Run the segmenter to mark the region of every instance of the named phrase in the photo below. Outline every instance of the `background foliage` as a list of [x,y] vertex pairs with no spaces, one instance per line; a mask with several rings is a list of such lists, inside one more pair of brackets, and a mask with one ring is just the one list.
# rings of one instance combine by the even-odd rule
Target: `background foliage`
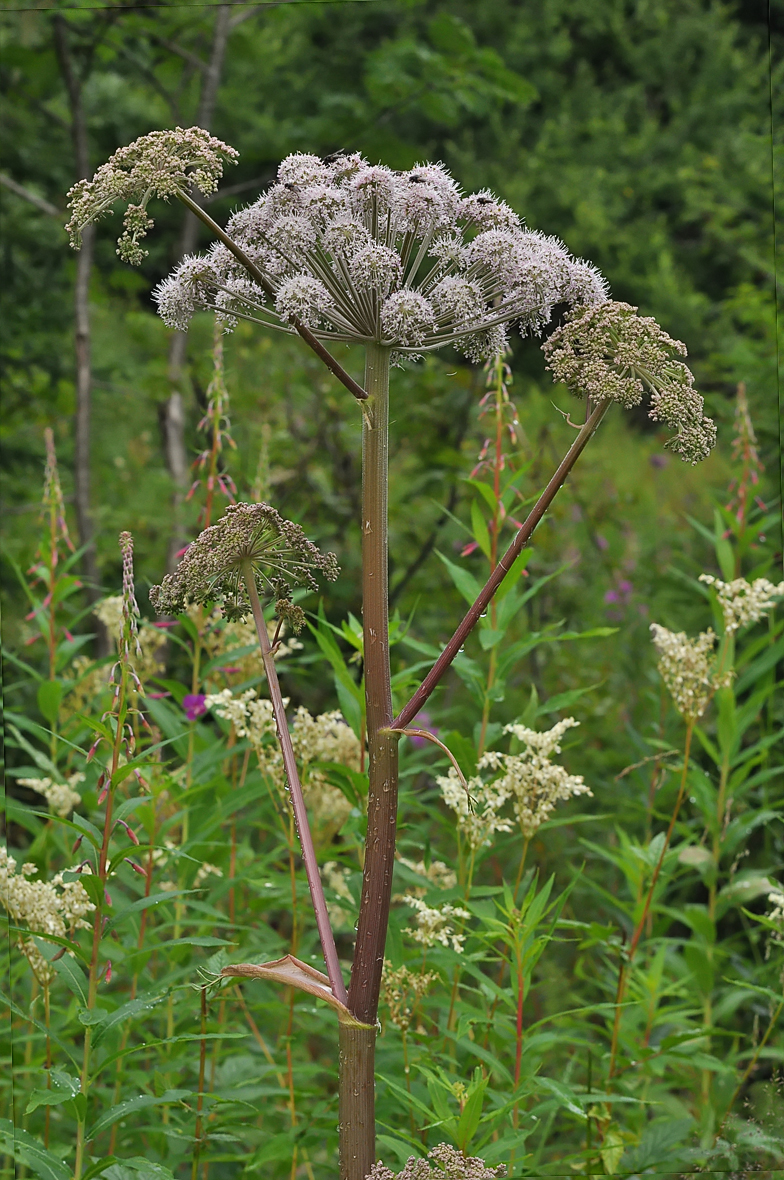
[[[634,880],[629,842],[651,839],[648,771],[615,779],[626,766],[680,740],[675,716],[664,716],[647,629],[651,619],[694,634],[710,622],[708,603],[692,586],[699,571],[718,572],[727,492],[736,387],[745,383],[760,444],[766,541],[739,554],[744,573],[780,569],[775,278],[773,195],[780,172],[781,16],[761,5],[665,0],[548,0],[541,2],[284,4],[235,9],[211,129],[242,152],[210,212],[220,220],[272,178],[277,161],[288,152],[356,149],[399,168],[423,158],[442,159],[468,189],[488,184],[538,227],[599,264],[614,290],[686,341],[699,384],[720,427],[719,451],[699,469],[675,465],[646,416],[613,414],[535,539],[528,565],[531,584],[559,570],[510,622],[510,643],[557,623],[577,633],[616,629],[575,643],[541,643],[520,656],[491,705],[491,738],[523,714],[545,727],[547,699],[596,685],[566,707],[583,725],[565,761],[591,785],[593,824],[552,828],[531,847],[540,887],[556,872],[553,900],[572,883],[565,921],[596,913],[597,927],[583,945],[548,946],[534,968],[533,1020],[575,1007],[611,1003],[619,927],[628,927],[622,881]],[[49,13],[2,13],[3,173],[29,194],[3,189],[3,639],[34,673],[13,664],[4,684],[7,708],[30,723],[24,739],[47,758],[51,708],[34,678],[48,676],[42,643],[23,649],[36,630],[19,576],[36,554],[45,424],[55,431],[72,531],[73,289],[75,263],[57,215],[75,175],[69,107]],[[267,958],[288,948],[287,837],[258,781],[241,852],[243,916],[228,919],[226,827],[243,752],[227,764],[214,722],[185,724],[175,705],[193,684],[185,650],[172,643],[167,689],[152,718],[177,752],[161,771],[164,826],[180,842],[183,807],[191,824],[177,878],[188,889],[201,861],[222,865],[225,878],[150,922],[158,937],[190,939],[152,961],[155,1036],[195,1038],[170,1043],[150,1082],[150,1061],[100,1083],[109,1106],[117,1083],[157,1119],[128,1121],[115,1147],[126,1160],[143,1132],[147,1157],[186,1175],[193,1151],[195,1107],[159,1101],[170,1090],[198,1090],[198,994],[189,990],[215,936]],[[182,211],[161,209],[149,257],[139,273],[116,261],[112,223],[100,228],[90,289],[92,345],[92,496],[100,593],[119,592],[119,529],[134,532],[139,602],[165,570],[177,497],[161,429],[173,387],[185,392],[187,448],[195,456],[212,364],[209,319],[191,329],[184,373],[171,373],[167,332],[151,311],[150,290],[179,255]],[[337,625],[358,610],[358,416],[349,398],[295,342],[268,339],[244,326],[226,341],[226,376],[237,449],[222,456],[242,495],[264,494],[338,557],[344,573],[323,601],[326,619]],[[447,635],[463,601],[438,551],[480,579],[485,564],[480,547],[462,557],[477,490],[467,483],[489,424],[478,416],[486,375],[448,356],[396,374],[393,413],[391,580],[394,602],[424,650]],[[289,1041],[290,1000],[268,996],[249,1038],[243,1008],[218,997],[210,1014],[221,1031],[219,1126],[210,1141],[213,1175],[240,1175],[230,1157],[288,1175],[296,1142],[299,1165],[330,1170],[316,1146],[335,1134],[329,1034],[322,1012],[296,1003],[296,1036]],[[120,6],[60,11],[79,76],[92,166],[139,133],[195,120],[217,20],[215,8]],[[385,1029],[390,1163],[409,1129],[447,1118],[437,1070],[464,1081],[483,1057],[463,1055],[477,1007],[493,1004],[492,992],[459,993],[459,1023],[448,1026],[449,986],[430,1001],[427,1028],[444,1028],[434,1056],[420,1037],[419,1107],[408,1113],[398,1031]],[[704,1069],[717,1077],[708,1103],[687,1064],[672,1062],[652,1085],[669,1131],[652,1134],[661,1155],[676,1142],[709,1144],[740,1066],[734,1056],[767,1018],[768,1006],[733,1008],[733,991],[712,996],[730,1021],[722,1043]],[[517,418],[506,451],[524,497],[541,486],[572,433],[551,402],[569,410],[568,394],[549,385],[536,342],[517,340],[511,360]],[[604,1110],[587,1119],[562,1095],[536,1115],[545,1128],[525,1168],[641,1169],[644,1125],[634,1112],[611,1121],[620,1138],[608,1158]],[[673,1043],[705,1015],[705,948],[680,955],[684,938],[706,938],[682,907],[705,905],[710,886],[695,869],[667,900],[680,911],[655,931],[674,951],[655,987],[674,988]],[[592,1091],[611,1035],[598,1006],[590,1020],[565,1023],[529,1057],[530,1071]],[[404,855],[457,861],[451,828],[433,787],[434,754],[409,750],[409,782],[427,793],[405,802]],[[726,859],[724,888],[741,866],[767,880],[781,875],[780,770],[749,797],[748,840]],[[484,698],[472,699],[468,666],[436,698],[431,715],[470,770]],[[757,986],[776,986],[756,929],[736,906],[719,929],[723,973]],[[315,713],[337,706],[335,682],[311,635],[287,670],[285,692]],[[493,889],[520,852],[512,842],[483,871],[472,955],[503,943]],[[61,829],[30,816],[10,829],[9,842],[48,870],[70,863]],[[765,1134],[781,1131],[775,1080],[781,1050],[769,1045],[766,1068],[744,1093]],[[14,1035],[19,1126],[45,1047],[17,1013]],[[500,1004],[489,1102],[503,1120],[515,1015]],[[72,683],[72,659],[95,623],[78,586],[72,588],[74,646],[61,649],[58,677]],[[766,695],[737,741],[746,750],[781,728],[781,707]],[[124,932],[114,1006],[127,1002],[130,979],[151,960],[132,956],[139,923]],[[34,757],[13,738],[11,798],[33,806],[37,797],[16,784]],[[194,750],[199,750],[198,802],[183,804],[177,770]],[[67,989],[59,997],[64,1045],[80,1030]],[[14,1003],[29,1006],[29,972],[22,960],[14,966]],[[246,1104],[274,1109],[272,1126],[250,1133]],[[745,687],[751,695],[773,684],[775,657]],[[425,651],[401,644],[395,652],[400,677]],[[403,960],[403,911],[390,950],[396,965]],[[77,769],[74,752],[59,744],[59,771]],[[202,502],[198,495],[181,509],[192,531]],[[699,844],[699,808],[680,835]],[[86,817],[98,806],[94,778],[84,789]],[[486,652],[476,640],[467,654],[486,673]],[[46,1106],[23,1124],[40,1136]],[[439,968],[448,981],[456,962],[445,949]],[[61,1138],[67,1144],[70,1108],[62,1105]],[[707,745],[696,762],[716,774]],[[141,889],[124,869],[122,893]]]

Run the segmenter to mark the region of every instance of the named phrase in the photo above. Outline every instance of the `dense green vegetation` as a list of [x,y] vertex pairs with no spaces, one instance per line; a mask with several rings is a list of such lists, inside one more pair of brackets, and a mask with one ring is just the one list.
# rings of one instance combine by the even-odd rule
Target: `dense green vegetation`
[[[395,904],[387,958],[413,990],[403,1002],[388,977],[379,1046],[379,1153],[391,1168],[445,1140],[523,1176],[780,1169],[784,1161],[781,1074],[782,930],[769,894],[782,880],[782,608],[720,649],[738,675],[710,704],[684,757],[685,729],[657,674],[650,622],[694,635],[725,622],[699,575],[780,579],[781,555],[773,191],[780,167],[781,32],[758,7],[675,0],[547,0],[543,3],[401,1],[233,8],[210,128],[241,151],[209,211],[219,221],[270,182],[287,152],[355,149],[398,168],[441,158],[466,188],[492,187],[526,218],[602,268],[613,290],[687,343],[698,385],[720,427],[717,452],[695,469],[677,463],[644,411],[613,410],[532,542],[525,572],[428,706],[428,719],[470,778],[484,750],[509,751],[508,723],[546,730],[568,715],[580,722],[558,759],[592,789],[536,830],[522,866],[519,828],[472,852],[435,782],[450,765],[434,746],[404,744],[398,892],[466,910],[453,929],[466,940],[422,948],[411,906]],[[75,517],[74,257],[62,228],[66,191],[76,178],[72,129],[84,132],[91,170],[137,134],[198,119],[219,9],[123,6],[2,14],[3,187],[3,574],[9,855],[35,865],[40,881],[73,867],[105,822],[99,775],[109,755],[83,760],[113,705],[105,680],[117,634],[110,609],[90,607],[122,589],[119,531],[132,532],[141,616],[181,534],[192,538],[206,508],[203,485],[188,499],[171,466],[172,393],[183,394],[188,459],[212,441],[198,426],[214,393],[211,317],[196,318],[181,366],[149,295],[182,251],[182,207],[158,205],[148,259],[133,271],[114,256],[115,224],[100,225],[89,283],[92,567]],[[142,845],[119,833],[108,914],[96,996],[86,994],[91,933],[76,933],[79,950],[33,972],[11,934],[10,1027],[4,1070],[2,1141],[6,1170],[68,1180],[78,1124],[90,1123],[97,1176],[336,1176],[335,1028],[327,1007],[269,983],[212,984],[223,964],[294,954],[321,965],[292,823],[270,761],[271,734],[253,742],[217,710],[183,709],[184,697],[263,687],[249,638],[197,612],[166,633],[142,625],[144,697],[132,697],[144,785],[120,773],[116,801]],[[359,410],[297,340],[271,338],[246,323],[224,341],[233,448],[219,455],[241,498],[266,498],[339,559],[342,575],[320,600],[303,598],[310,625],[280,664],[284,694],[315,717],[339,707],[352,726],[300,747],[318,850],[344,961],[350,959],[363,823],[359,641]],[[495,527],[493,447],[476,468],[501,395],[493,375],[448,354],[396,372],[393,385],[390,583],[401,626],[392,661],[401,705],[459,617],[468,586],[486,573],[485,530]],[[541,488],[571,439],[569,391],[551,384],[536,340],[514,339],[503,446],[509,518]],[[53,429],[75,557],[40,512],[45,426]],[[77,810],[61,823],[22,780],[76,776]],[[90,1102],[76,1091],[87,1027],[94,1029]],[[744,385],[758,442],[757,463],[736,393]],[[38,928],[36,953],[50,961],[58,946]],[[362,357],[346,349],[339,359],[359,376]],[[686,798],[664,846],[681,784]],[[416,998],[420,970],[437,975]]]

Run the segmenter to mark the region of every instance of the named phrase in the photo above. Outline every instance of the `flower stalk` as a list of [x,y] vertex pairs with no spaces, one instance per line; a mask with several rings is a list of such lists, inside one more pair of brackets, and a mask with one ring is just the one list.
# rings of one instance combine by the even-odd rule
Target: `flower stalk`
[[307,816],[306,808],[271,646],[250,560],[246,559],[242,567],[242,575],[252,612],[260,646],[286,774],[317,926],[333,994],[345,1005],[347,998],[330,921]]

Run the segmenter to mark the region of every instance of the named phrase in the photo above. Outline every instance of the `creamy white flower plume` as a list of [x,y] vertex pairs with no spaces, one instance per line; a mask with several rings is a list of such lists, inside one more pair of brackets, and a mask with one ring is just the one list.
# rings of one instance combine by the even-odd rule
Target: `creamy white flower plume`
[[659,654],[658,669],[678,711],[687,722],[694,722],[701,717],[717,689],[730,685],[734,675],[731,669],[722,673],[716,668],[716,658],[713,652],[716,636],[711,629],[692,639],[684,633],[675,633],[654,622],[650,627],[654,644]]
[[711,575],[701,574],[699,580],[715,590],[722,611],[726,633],[731,634],[744,627],[749,626],[766,617],[775,607],[777,600],[784,597],[784,580],[777,585],[764,578],[759,578],[750,583],[746,579],[738,578],[726,583]]

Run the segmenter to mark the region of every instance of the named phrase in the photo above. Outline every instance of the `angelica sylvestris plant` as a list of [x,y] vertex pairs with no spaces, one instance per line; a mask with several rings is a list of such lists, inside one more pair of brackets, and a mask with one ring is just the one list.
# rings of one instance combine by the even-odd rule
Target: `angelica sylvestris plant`
[[[142,241],[152,224],[148,209],[152,197],[179,198],[217,238],[207,253],[186,259],[155,293],[164,322],[182,330],[197,310],[210,308],[229,331],[240,318],[277,331],[298,333],[362,405],[362,643],[368,776],[367,831],[355,948],[348,993],[341,976],[259,596],[275,598],[277,614],[297,628],[303,620],[289,593],[292,584],[312,585],[312,569],[333,578],[337,568],[268,505],[235,504],[188,548],[179,568],[152,593],[156,610],[177,614],[190,603],[219,603],[230,619],[253,613],[329,976],[292,961],[241,968],[246,976],[292,981],[331,1002],[340,1016],[340,1111],[341,1177],[364,1180],[374,1166],[374,1058],[377,1015],[395,863],[399,740],[425,732],[411,725],[513,568],[519,573],[523,549],[613,401],[632,407],[648,392],[653,416],[676,431],[671,447],[688,463],[706,457],[716,436],[682,358],[686,349],[628,305],[610,301],[606,284],[592,264],[573,258],[559,240],[527,229],[514,211],[487,191],[465,194],[441,163],[423,163],[401,173],[349,153],[328,160],[298,152],[281,162],[274,184],[253,204],[235,213],[224,230],[192,198],[191,189],[211,193],[234,150],[198,129],[155,132],[116,153],[91,181],[82,181],[71,191],[71,240],[118,201],[127,206],[118,252],[131,263],[143,257]],[[586,420],[505,554],[493,551],[490,576],[419,688],[394,717],[389,654],[387,519],[390,368],[399,361],[452,345],[473,362],[502,355],[510,329],[540,335],[558,310],[568,314],[544,347],[554,378],[588,399]],[[566,721],[553,738],[523,727],[512,735],[524,748],[504,755],[489,750],[480,770],[496,772],[488,785],[482,777],[479,843],[507,827],[493,818],[506,798],[527,839],[558,801],[587,790],[579,776],[570,776],[550,761]],[[361,385],[344,370],[327,346],[354,343],[365,348],[365,374]],[[429,917],[416,928],[461,947],[462,931]],[[449,921],[464,921],[459,907],[451,907]]]

